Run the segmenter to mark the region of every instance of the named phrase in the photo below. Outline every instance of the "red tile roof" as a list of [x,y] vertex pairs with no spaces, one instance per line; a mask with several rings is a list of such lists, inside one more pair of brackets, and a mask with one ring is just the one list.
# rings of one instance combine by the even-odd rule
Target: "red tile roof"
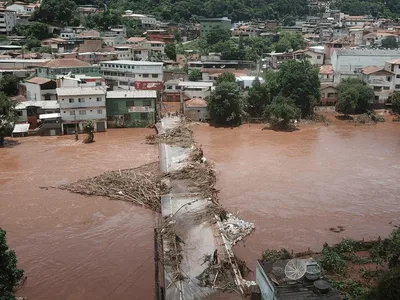
[[366,67],[361,70],[363,74],[364,74],[368,75],[384,69],[383,67],[373,66],[369,66],[367,67]]
[[185,102],[185,107],[197,108],[198,107],[207,107],[207,101],[201,98],[193,98],[186,101]]
[[144,37],[131,37],[126,41],[129,43],[135,43],[144,41],[147,39]]
[[319,74],[324,74],[326,75],[333,74],[333,69],[332,65],[322,65],[320,68]]
[[35,78],[32,78],[24,81],[26,82],[36,84],[40,84],[38,85],[42,84],[52,81],[52,80],[45,78],[37,77],[33,77]]
[[65,58],[61,59],[53,59],[43,65],[43,67],[54,68],[59,68],[78,67],[88,67],[92,66],[88,63],[78,59],[74,58]]

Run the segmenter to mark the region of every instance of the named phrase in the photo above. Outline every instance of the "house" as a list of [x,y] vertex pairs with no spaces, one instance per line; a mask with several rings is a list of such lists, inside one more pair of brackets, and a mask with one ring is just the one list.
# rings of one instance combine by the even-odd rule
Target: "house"
[[387,70],[386,71],[384,67],[372,66],[361,69],[361,77],[363,81],[373,88],[375,96],[375,100],[374,104],[385,104],[393,90],[393,83],[395,78],[395,74]]
[[325,84],[321,84],[320,91],[321,96],[320,101],[321,105],[326,105],[330,106],[331,105],[335,105],[338,99],[338,92],[337,85],[333,83],[329,83]]
[[148,30],[143,34],[145,35],[147,40],[150,41],[158,42],[162,42],[165,44],[170,42],[174,42],[175,38],[173,34],[172,36],[167,30],[161,29],[151,29],[153,30]]
[[41,46],[44,47],[50,47],[53,54],[54,53],[59,53],[72,52],[75,47],[75,41],[71,40],[72,39],[56,38],[50,38],[41,41]]
[[240,70],[227,68],[222,69],[212,68],[203,68],[201,69],[202,79],[204,81],[212,81],[217,79],[221,74],[226,73],[231,73],[235,75],[235,77],[243,76],[247,76],[249,72],[247,71],[249,70],[245,69]]
[[144,47],[148,49],[150,49],[152,54],[164,55],[165,51],[165,47],[166,43],[161,41],[147,41],[145,42],[144,43]]
[[398,43],[400,38],[398,34],[396,34],[388,32],[381,32],[377,31],[364,35],[363,38],[364,44],[367,46],[381,46],[383,40],[389,37],[390,37],[394,38]]
[[343,26],[347,27],[358,26],[365,26],[367,22],[368,23],[372,23],[374,20],[374,18],[369,16],[356,16],[344,15],[343,22]]
[[324,64],[324,55],[325,54],[314,51],[311,49],[308,49],[304,50],[300,50],[293,52],[293,55],[295,59],[300,59],[305,58],[313,65],[315,65],[320,66]]
[[209,112],[207,107],[208,105],[206,100],[201,98],[191,98],[193,99],[186,100],[184,104],[184,113],[185,117],[193,121],[204,121],[209,119]]
[[105,79],[99,76],[95,76],[77,75],[73,74],[68,76],[58,75],[57,78],[58,87],[64,87],[62,88],[73,87],[96,87],[101,86],[105,88],[106,88]]
[[183,67],[188,64],[188,61],[195,60],[196,60],[200,59],[200,55],[196,53],[189,53],[185,54],[177,54],[176,57],[176,62],[180,65],[178,66]]
[[258,36],[261,32],[261,28],[260,30],[257,26],[249,25],[240,25],[242,26],[235,27],[232,32],[232,35],[238,37],[254,37]]
[[39,101],[24,101],[17,104],[15,108],[17,112],[18,116],[17,123],[29,123],[31,129],[35,129],[40,125],[40,121],[39,116],[43,114],[51,114],[59,112],[60,107],[58,102],[55,100]]
[[[340,293],[331,287],[328,281],[321,279],[315,280],[310,276],[308,276],[308,272],[301,278],[295,281],[292,281],[285,276],[285,267],[289,260],[267,261],[262,261],[258,260],[256,267],[256,282],[260,290],[261,297],[258,299],[265,300],[320,300],[340,300],[341,298]],[[306,259],[305,263],[310,265],[313,263],[313,259]]]
[[93,65],[93,64],[97,64],[102,61],[117,60],[118,56],[117,52],[84,52],[82,53],[76,53],[76,58],[83,61]]
[[324,48],[325,64],[331,64],[331,57],[334,51],[338,49],[344,48],[348,43],[343,41],[337,40],[335,41],[329,42],[325,42],[324,44]]
[[211,95],[211,89],[213,85],[213,82],[191,81],[180,81],[177,85],[177,89],[181,91],[185,96],[187,98],[203,98],[203,99]]
[[0,34],[7,35],[9,35],[12,31],[16,25],[17,20],[16,13],[13,11],[5,9],[1,9],[0,7]]
[[288,53],[284,52],[285,53],[280,53],[272,52],[266,54],[266,60],[270,67],[274,68],[275,69],[279,68],[279,65],[283,62],[288,60],[292,60],[294,58],[294,54],[292,52]]
[[145,61],[149,59],[151,51],[152,50],[144,46],[139,46],[132,44],[124,44],[126,45],[122,45],[116,46],[114,47],[117,54],[118,61],[119,60],[126,60]]
[[38,133],[43,136],[49,136],[62,135],[61,120],[61,114],[59,112],[55,113],[39,114],[39,119],[41,123],[40,129]]
[[49,78],[33,77],[35,78],[28,79],[20,85],[24,85],[26,90],[26,94],[24,95],[28,101],[38,101],[53,100],[57,100],[57,96],[56,92],[57,84],[55,80],[47,79]]
[[332,65],[322,65],[321,67],[320,65],[319,75],[320,81],[323,83],[329,82],[333,82],[334,81],[333,70]]
[[69,73],[78,74],[95,75],[99,75],[99,67],[75,58],[65,58],[61,59],[53,59],[49,61],[43,65],[36,68],[36,73],[38,77],[43,77],[53,79],[55,79],[57,75],[66,75]]
[[40,2],[33,3],[27,4],[23,2],[22,2],[17,1],[12,4],[7,6],[6,9],[12,11],[13,11],[18,15],[32,15],[32,14],[36,8],[37,8],[40,6]]
[[127,43],[130,44],[138,46],[144,46],[144,43],[148,41],[147,40],[145,37],[131,37],[127,39]]
[[211,68],[220,69],[236,69],[234,70],[251,68],[254,66],[254,62],[250,61],[228,60],[221,60],[220,56],[214,55],[210,55],[212,56],[201,56],[201,60],[199,61],[190,61],[188,62],[188,66],[189,70],[194,69],[199,69],[206,68],[213,69]]
[[340,83],[342,78],[347,78],[351,77],[355,78],[358,77],[357,72],[364,68],[368,66],[375,65],[373,66],[383,67],[387,61],[400,58],[400,50],[370,49],[336,49],[333,53],[331,60],[334,73],[334,77],[335,83]]
[[157,21],[155,17],[148,15],[139,14],[135,14],[130,10],[126,10],[124,15],[123,13],[122,17],[125,18],[140,21],[142,29],[143,28],[152,28],[156,27],[159,22]]
[[227,18],[228,17],[225,17],[221,18],[204,18],[200,19],[200,36],[201,38],[205,38],[212,28],[216,26],[226,29],[230,29],[232,28],[231,19]]
[[393,77],[392,90],[396,91],[400,91],[400,59],[394,59],[387,61],[385,64],[385,70],[393,73],[394,75]]
[[106,46],[112,47],[125,44],[127,43],[127,40],[122,36],[119,35],[115,36],[102,36],[101,38],[103,42]]
[[83,131],[84,124],[90,121],[94,121],[94,130],[100,132],[106,130],[107,126],[106,121],[106,88],[102,86],[96,86],[94,87],[65,87],[57,88],[57,94],[60,107],[61,121],[62,119],[61,129],[64,134],[71,134],[75,132],[76,127],[79,131]]
[[132,91],[109,91],[106,96],[107,114],[107,122],[109,127],[146,127],[148,124],[155,123],[156,119],[156,114],[157,92],[154,90],[136,90]]
[[131,87],[138,89],[162,90],[163,86],[163,63],[159,62],[140,61],[122,60],[117,60],[115,61],[105,61],[100,63],[100,74],[106,79],[106,83],[112,87],[118,87],[128,89]]
[[[253,84],[257,77],[255,76],[236,76],[236,81],[241,89],[247,89],[251,88]],[[258,79],[262,84],[266,82],[265,81],[262,77],[258,77]]]

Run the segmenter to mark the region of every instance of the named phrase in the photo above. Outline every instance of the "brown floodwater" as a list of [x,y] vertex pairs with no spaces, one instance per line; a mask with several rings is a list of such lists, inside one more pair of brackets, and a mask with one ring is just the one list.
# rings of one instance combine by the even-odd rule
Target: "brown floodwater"
[[[334,243],[345,237],[360,239],[370,239],[388,235],[396,224],[400,226],[400,124],[389,122],[381,124],[370,126],[356,126],[348,124],[318,125],[302,125],[297,132],[285,132],[261,131],[261,125],[244,125],[238,128],[214,128],[207,125],[197,125],[194,129],[197,142],[202,145],[206,157],[215,163],[218,181],[217,185],[220,190],[220,200],[229,211],[237,214],[242,218],[256,224],[256,231],[234,248],[236,255],[245,260],[251,270],[255,271],[255,262],[266,248],[280,249],[284,247],[292,251],[320,250],[324,242]],[[328,228],[343,226],[345,230],[340,233],[334,233]],[[249,279],[255,279],[252,273]]]
[[0,149],[0,226],[6,230],[8,243],[16,251],[20,268],[24,269],[28,278],[23,289],[17,293],[21,296],[27,296],[31,299],[97,299],[154,299],[153,229],[156,221],[156,215],[148,210],[122,202],[94,196],[84,196],[56,189],[40,189],[39,187],[60,185],[100,174],[105,171],[135,167],[147,163],[158,160],[158,147],[143,144],[145,135],[154,132],[149,129],[119,129],[96,134],[94,144],[82,144],[83,135],[79,142],[75,142],[74,136],[50,137],[30,137],[18,139],[20,143],[16,147]]

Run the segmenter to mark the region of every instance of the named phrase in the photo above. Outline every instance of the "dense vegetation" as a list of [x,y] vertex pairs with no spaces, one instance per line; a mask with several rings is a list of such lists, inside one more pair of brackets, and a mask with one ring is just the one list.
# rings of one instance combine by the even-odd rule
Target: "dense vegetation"
[[388,0],[384,1],[378,0],[338,0],[336,3],[336,7],[345,13],[352,15],[371,15],[375,17],[395,18],[400,16],[400,1],[396,0]]

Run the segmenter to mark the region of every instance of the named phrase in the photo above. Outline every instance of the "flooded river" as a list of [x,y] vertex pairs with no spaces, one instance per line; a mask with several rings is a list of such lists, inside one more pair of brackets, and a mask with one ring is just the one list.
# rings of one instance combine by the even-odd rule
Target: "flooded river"
[[[327,126],[321,125],[303,125],[300,130],[290,133],[261,130],[261,125],[245,125],[239,128],[213,128],[206,125],[197,126],[194,130],[197,142],[202,145],[206,156],[216,164],[218,183],[221,201],[231,212],[238,213],[241,218],[256,223],[256,230],[245,242],[235,247],[235,253],[247,262],[250,269],[255,270],[255,261],[267,247],[278,249],[285,247],[293,251],[320,250],[324,242],[333,243],[344,237],[369,239],[388,235],[395,225],[400,225],[400,187],[398,183],[400,176],[400,124],[388,122],[374,126],[357,126],[345,124]],[[340,233],[331,232],[328,228],[344,226],[345,230]]]
[[87,145],[74,141],[74,136],[52,137],[31,137],[19,139],[20,144],[12,148],[0,149],[0,226],[6,230],[9,245],[16,250],[20,268],[24,269],[28,277],[25,287],[17,294],[32,299],[66,299],[70,300],[83,299],[153,299],[154,292],[153,232],[156,216],[150,211],[118,201],[112,201],[105,198],[79,195],[55,189],[44,190],[38,187],[54,186],[93,176],[109,170],[134,167],[150,162],[158,160],[158,147],[143,144],[145,135],[154,132],[149,129],[125,129],[96,134],[95,143]]
[[[198,126],[194,128],[196,139],[203,147],[205,155],[216,164],[221,202],[231,211],[256,224],[256,230],[245,242],[235,247],[236,254],[247,261],[249,267],[254,270],[256,261],[264,249],[285,247],[293,251],[319,250],[324,242],[333,243],[344,237],[369,239],[389,234],[394,225],[400,225],[400,125],[389,122],[375,126],[332,125],[327,127],[322,125],[302,126],[300,130],[290,133],[262,131],[260,126],[254,125],[232,129]],[[16,250],[20,266],[28,277],[25,287],[18,294],[33,299],[112,299],[154,299],[153,230],[156,217],[151,211],[120,202],[98,197],[83,196],[55,189],[39,189],[44,186],[55,186],[120,168],[135,167],[158,159],[157,147],[143,144],[144,136],[153,131],[145,129],[125,129],[96,134],[96,143],[87,145],[74,141],[74,136],[52,137],[32,137],[18,139],[21,143],[12,148],[0,149],[0,226],[6,229],[9,244]],[[345,230],[340,233],[330,232],[330,227],[344,226]],[[237,299],[231,294],[216,299]]]

